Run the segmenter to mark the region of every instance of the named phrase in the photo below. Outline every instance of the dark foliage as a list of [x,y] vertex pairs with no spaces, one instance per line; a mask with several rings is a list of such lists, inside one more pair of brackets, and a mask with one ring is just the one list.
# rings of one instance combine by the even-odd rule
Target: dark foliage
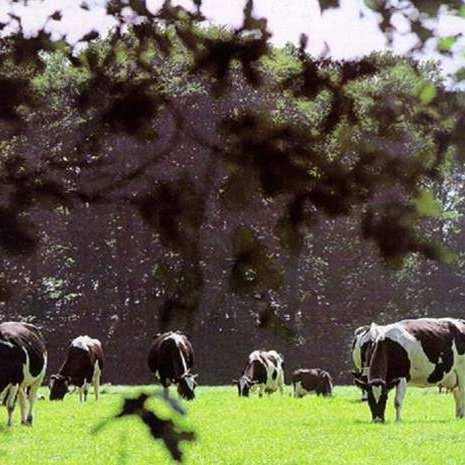
[[[183,455],[179,445],[184,441],[193,441],[195,438],[195,434],[184,429],[171,419],[165,419],[161,418],[153,411],[146,407],[147,400],[153,397],[161,399],[167,403],[171,409],[181,415],[185,415],[184,409],[180,406],[176,400],[158,393],[149,395],[142,392],[137,398],[125,398],[123,404],[121,411],[115,415],[114,419],[116,419],[131,415],[138,417],[148,428],[154,440],[162,440],[174,460],[178,461],[182,461]],[[95,433],[99,432],[102,428],[108,424],[108,420],[95,427],[93,431]]]

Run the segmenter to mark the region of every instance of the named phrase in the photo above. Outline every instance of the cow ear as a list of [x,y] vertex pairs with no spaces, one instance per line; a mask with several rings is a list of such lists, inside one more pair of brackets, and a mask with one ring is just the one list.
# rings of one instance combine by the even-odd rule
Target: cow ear
[[403,378],[396,378],[394,379],[388,383],[387,384],[387,389],[389,390],[397,386],[401,380]]
[[232,382],[233,385],[237,385],[239,381],[237,380],[239,379],[233,379]]

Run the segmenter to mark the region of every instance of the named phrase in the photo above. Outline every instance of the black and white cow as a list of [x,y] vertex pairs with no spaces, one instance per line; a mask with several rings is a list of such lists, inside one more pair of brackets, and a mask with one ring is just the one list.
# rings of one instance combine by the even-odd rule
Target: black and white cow
[[233,380],[233,383],[237,385],[239,396],[249,396],[250,391],[254,386],[258,386],[259,396],[261,397],[264,392],[271,394],[279,389],[282,395],[284,391],[284,364],[283,357],[277,352],[273,350],[269,351],[255,350],[250,354],[246,365],[239,380]]
[[94,389],[95,399],[98,400],[101,375],[103,368],[103,350],[100,341],[85,335],[74,338],[69,346],[67,356],[58,374],[51,375],[50,385],[50,400],[62,400],[69,391],[69,386],[76,386],[78,389],[80,402],[87,401],[88,385],[91,383]]
[[294,397],[300,398],[309,393],[314,392],[318,395],[328,396],[332,396],[333,386],[332,378],[328,372],[319,368],[312,369],[297,369],[292,374],[292,380],[294,395]]
[[21,423],[26,424],[32,424],[33,418],[33,409],[37,396],[37,392],[43,381],[47,365],[47,354],[44,340],[38,328],[34,325],[17,322],[5,322],[0,324],[0,401],[6,405],[8,413],[8,426],[12,426],[12,417],[17,397],[19,399],[21,411]]
[[359,386],[362,392],[361,401],[367,401],[368,399],[367,391],[361,387],[367,378],[367,373],[368,365],[366,356],[376,335],[376,329],[379,326],[372,322],[372,325],[361,326],[355,330],[352,342],[352,360],[354,368],[352,372],[355,384]]
[[456,406],[456,417],[463,418],[465,410],[465,320],[446,318],[424,318],[407,320],[376,328],[376,337],[368,353],[369,367],[366,381],[358,381],[368,392],[368,402],[374,422],[384,422],[386,405],[389,389],[396,388],[395,400],[396,420],[400,421],[400,415],[407,384],[423,387],[439,385],[452,390]]
[[179,395],[186,400],[191,400],[195,398],[195,389],[197,385],[196,379],[197,375],[191,373],[194,363],[194,352],[191,344],[186,335],[178,331],[174,332],[170,332],[159,334],[155,337],[150,350],[148,358],[148,365],[150,369],[155,375],[156,380],[160,382],[167,392],[170,385],[175,383]]

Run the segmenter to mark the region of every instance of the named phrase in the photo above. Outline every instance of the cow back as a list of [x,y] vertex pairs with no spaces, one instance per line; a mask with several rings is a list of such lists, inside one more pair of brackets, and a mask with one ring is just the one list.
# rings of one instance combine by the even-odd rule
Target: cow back
[[178,379],[184,374],[185,369],[190,370],[194,364],[194,354],[192,346],[187,337],[181,333],[175,332],[168,332],[155,337],[148,355],[148,366],[153,373],[158,372],[161,378],[170,379]]
[[24,351],[26,351],[29,358],[29,366],[30,374],[35,377],[39,375],[43,370],[46,362],[46,349],[44,340],[39,329],[35,325],[16,322],[5,322],[0,325],[0,344],[1,366],[10,372],[19,364],[22,367],[26,360],[26,355]]

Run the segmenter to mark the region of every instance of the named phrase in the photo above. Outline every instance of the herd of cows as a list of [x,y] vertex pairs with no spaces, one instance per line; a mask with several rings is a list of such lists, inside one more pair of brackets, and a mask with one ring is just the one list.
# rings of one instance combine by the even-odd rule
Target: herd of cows
[[[452,392],[455,400],[457,418],[463,418],[465,411],[465,320],[449,318],[422,318],[406,320],[386,325],[373,324],[355,329],[352,347],[352,353],[354,382],[362,391],[362,400],[367,400],[374,422],[384,422],[388,391],[395,388],[395,400],[396,420],[399,421],[407,384],[422,387],[438,386]],[[12,426],[12,416],[17,400],[20,404],[22,424],[32,424],[34,405],[37,399],[37,393],[44,380],[47,366],[47,354],[44,339],[37,327],[31,324],[19,322],[5,322],[0,324],[0,402],[6,406],[8,414],[8,425]],[[155,335],[148,357],[148,367],[166,391],[170,385],[177,385],[178,395],[187,400],[194,400],[197,375],[192,373],[194,362],[194,351],[191,343],[186,335],[177,331]],[[93,386],[97,401],[103,364],[103,352],[101,342],[87,336],[79,336],[72,340],[61,369],[50,377],[50,400],[63,399],[72,385],[78,389],[80,401],[87,400],[89,385]],[[250,354],[240,377],[232,382],[237,386],[239,396],[248,396],[252,391],[258,390],[258,396],[284,390],[284,361],[282,355],[275,351],[255,350]],[[332,396],[333,383],[329,372],[318,368],[308,369],[301,368],[292,372],[293,397],[301,397],[312,391],[319,395]]]

